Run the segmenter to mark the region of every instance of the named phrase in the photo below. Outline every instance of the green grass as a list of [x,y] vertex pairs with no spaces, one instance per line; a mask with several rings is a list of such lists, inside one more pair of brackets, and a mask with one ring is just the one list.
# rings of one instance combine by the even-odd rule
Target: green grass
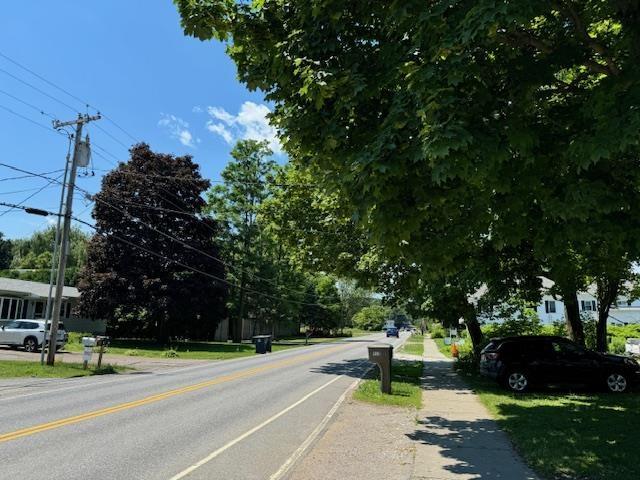
[[638,433],[640,429],[640,395],[636,393],[617,395],[602,393],[574,393],[542,392],[517,395],[504,391],[494,382],[474,374],[464,376],[502,429],[508,433],[518,451],[532,468],[547,478],[593,480],[637,478],[638,467],[636,446]]
[[45,365],[43,367],[39,362],[19,361],[3,361],[0,361],[0,378],[36,377],[41,378],[64,378],[115,373],[117,373],[126,369],[122,367],[115,367],[110,365],[106,365],[99,370],[91,367],[86,370],[82,369],[82,364],[76,363],[58,363],[53,367]]
[[439,351],[446,356],[450,358],[452,357],[451,352],[451,345],[446,345],[443,338],[437,338],[432,340],[436,341],[435,342],[437,346]]
[[[380,390],[380,383],[378,379],[370,379],[362,381],[353,396],[354,399],[371,403],[404,407],[413,407],[417,409],[421,407],[422,403],[422,391],[420,387],[420,378],[422,374],[423,363],[420,361],[401,361],[395,360],[392,366],[392,394],[383,394]],[[373,371],[379,376],[377,367]]]
[[[161,346],[151,341],[129,340],[114,340],[107,349],[107,353],[125,355],[155,358],[174,358],[189,359],[222,360],[255,355],[255,345],[247,343],[239,344],[221,342],[173,342],[169,348]],[[277,351],[302,346],[297,344],[285,345],[274,344],[272,350]]]
[[413,355],[422,356],[424,351],[424,335],[415,334],[410,337],[400,349],[399,351],[404,353]]
[[[255,355],[255,345],[248,343],[241,344],[222,342],[173,342],[169,347],[160,345],[150,340],[113,340],[105,352],[111,354],[156,358],[171,358],[217,360],[224,360]],[[304,336],[284,337],[273,343],[272,348],[273,352],[304,346],[305,342]],[[69,336],[69,340],[64,351],[75,352],[81,352],[83,348],[81,341],[82,336],[90,335],[72,332]],[[342,340],[350,336],[342,337],[310,337],[308,345]],[[354,337],[373,333],[354,329],[349,330],[344,331]],[[94,351],[99,351],[96,347]]]

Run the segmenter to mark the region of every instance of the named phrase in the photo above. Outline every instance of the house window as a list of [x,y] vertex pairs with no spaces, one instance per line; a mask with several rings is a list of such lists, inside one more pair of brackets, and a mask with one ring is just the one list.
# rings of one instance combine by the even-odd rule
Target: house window
[[545,301],[545,312],[548,313],[556,313],[556,302],[554,301]]
[[36,319],[43,318],[44,316],[44,302],[35,302],[34,317]]
[[594,300],[586,300],[581,301],[581,310],[584,311],[595,311],[597,310],[596,301]]
[[9,317],[9,312],[10,300],[12,299],[4,298],[0,298],[0,304],[1,302],[0,311],[0,319],[8,319]]
[[71,317],[71,304],[69,301],[66,305],[66,311],[65,318],[67,318],[67,319]]

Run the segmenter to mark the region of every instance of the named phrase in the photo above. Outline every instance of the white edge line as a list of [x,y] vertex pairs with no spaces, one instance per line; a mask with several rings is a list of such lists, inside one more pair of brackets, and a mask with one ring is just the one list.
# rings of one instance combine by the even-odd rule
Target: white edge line
[[[363,373],[361,377],[357,379],[346,389],[323,419],[298,448],[273,475],[269,476],[269,480],[282,480],[291,468],[305,453],[324,429],[340,407],[346,398],[350,391],[356,388],[357,386],[374,366],[372,363]],[[394,350],[406,343],[407,338],[405,341],[394,346]],[[367,360],[362,361],[366,362]]]
[[324,429],[335,414],[346,398],[347,394],[357,386],[361,380],[360,378],[355,380],[339,398],[324,418],[299,447],[273,475],[268,480],[281,480],[290,469],[304,454]]
[[192,472],[209,462],[225,451],[266,426],[287,413],[302,403],[336,381],[342,378],[344,375],[340,375],[327,382],[306,395],[299,400],[292,404],[273,416],[234,439],[218,449],[209,454],[209,455],[171,478],[170,480],[178,480],[184,478]]

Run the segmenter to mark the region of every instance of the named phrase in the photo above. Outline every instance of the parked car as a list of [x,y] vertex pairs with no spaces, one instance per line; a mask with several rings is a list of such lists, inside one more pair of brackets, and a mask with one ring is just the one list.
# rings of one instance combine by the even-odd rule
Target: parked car
[[399,329],[395,327],[388,327],[386,331],[386,337],[391,337],[393,336],[399,338]]
[[[0,345],[7,345],[13,347],[22,347],[29,352],[34,352],[41,348],[45,338],[45,320],[24,320],[12,320],[0,325]],[[56,349],[59,350],[64,347],[68,339],[68,335],[64,328],[63,324],[59,323],[58,328],[56,345]],[[48,339],[48,333],[46,337]]]
[[481,352],[480,368],[481,374],[495,379],[513,392],[524,392],[533,386],[555,384],[559,385],[574,384],[605,388],[610,392],[619,393],[626,391],[640,379],[640,365],[632,358],[617,355],[603,354],[584,348],[565,338],[553,336],[521,336],[493,339]]

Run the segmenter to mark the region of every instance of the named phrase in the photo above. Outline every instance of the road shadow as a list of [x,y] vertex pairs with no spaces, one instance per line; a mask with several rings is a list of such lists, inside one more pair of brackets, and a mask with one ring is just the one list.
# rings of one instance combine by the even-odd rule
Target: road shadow
[[338,376],[341,375],[357,378],[361,378],[374,365],[365,360],[359,359],[357,360],[347,360],[339,362],[331,362],[311,369],[311,372]]

